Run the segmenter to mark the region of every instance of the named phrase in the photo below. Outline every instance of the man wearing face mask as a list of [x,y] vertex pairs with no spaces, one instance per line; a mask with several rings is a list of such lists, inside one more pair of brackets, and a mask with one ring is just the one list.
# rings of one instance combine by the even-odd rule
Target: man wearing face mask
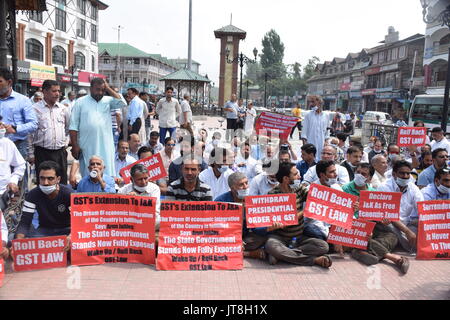
[[[98,78],[92,79],[90,88],[91,94],[77,100],[72,111],[69,130],[72,147],[72,154],[75,159],[80,160],[80,172],[83,177],[89,174],[88,170],[89,160],[93,155],[98,155],[103,159],[105,166],[106,174],[113,177],[115,173],[114,164],[115,146],[112,132],[111,111],[126,106],[118,93],[111,89],[104,79]],[[105,96],[106,91],[110,96]]]
[[400,221],[392,221],[390,225],[391,229],[395,232],[403,249],[409,252],[414,252],[416,248],[417,237],[416,237],[418,225],[418,208],[417,203],[424,200],[424,198],[418,187],[410,180],[412,167],[410,163],[404,160],[399,160],[394,163],[392,177],[386,181],[387,182],[378,188],[378,191],[387,192],[401,192],[402,194],[400,208]]
[[380,140],[376,140],[374,143],[373,148],[368,154],[368,159],[370,163],[374,157],[377,155],[381,155],[385,156],[386,154],[383,148],[382,142]]
[[420,174],[418,178],[417,184],[419,188],[423,188],[433,183],[435,179],[435,175],[438,170],[447,167],[448,155],[447,150],[443,148],[437,148],[432,153],[433,165],[430,166],[422,172]]
[[[367,163],[359,163],[356,168],[354,178],[351,182],[341,187],[344,192],[360,197],[360,191],[376,191],[371,185],[371,181],[373,176],[376,170]],[[355,218],[358,218],[358,214],[355,212]]]
[[222,148],[215,148],[211,153],[209,160],[210,167],[202,172],[201,172],[199,176],[200,180],[210,186],[213,196],[216,197],[230,190],[228,184],[228,177],[234,172],[231,170],[231,166],[233,163],[233,157],[230,151],[226,149]]
[[450,168],[446,167],[447,168],[442,168],[436,171],[434,179],[434,182],[430,184],[426,187],[421,190],[425,201],[436,200],[450,200]]
[[115,186],[115,182],[113,178],[105,173],[105,166],[103,161],[100,157],[93,155],[89,161],[89,167],[88,165],[89,174],[84,177],[79,183],[77,187],[77,192],[82,193],[95,193],[99,192],[112,193],[116,193]]
[[[269,194],[280,194],[293,193],[296,195],[297,215],[298,224],[290,226],[279,225],[271,227],[272,231],[267,240],[265,247],[269,260],[269,264],[274,265],[279,260],[299,265],[310,266],[317,265],[326,268],[330,268],[332,264],[331,256],[326,255],[329,249],[328,243],[323,240],[312,238],[304,234],[304,219],[302,207],[306,201],[308,189],[300,185],[300,175],[294,164],[290,163],[281,163],[276,175],[279,185],[269,192]],[[292,248],[287,245],[291,244]]]
[[[72,190],[67,186],[60,183],[59,168],[58,164],[52,161],[46,161],[41,163],[37,171],[39,186],[31,190],[27,195],[25,199],[22,211],[22,216],[16,234],[16,239],[22,239],[26,237],[31,237],[35,238],[62,235],[67,235],[70,240],[70,202]],[[29,232],[35,211],[37,211],[39,223],[39,226],[34,232]]]
[[270,164],[266,164],[261,166],[263,171],[264,172],[254,177],[250,184],[250,190],[249,192],[251,196],[263,195],[267,195],[269,191],[276,187],[279,183],[276,178],[276,171],[271,168]]
[[341,163],[342,167],[346,168],[347,171],[351,182],[354,179],[355,175],[355,171],[357,166],[361,161],[362,157],[362,153],[360,149],[358,147],[352,146],[347,151],[347,160]]

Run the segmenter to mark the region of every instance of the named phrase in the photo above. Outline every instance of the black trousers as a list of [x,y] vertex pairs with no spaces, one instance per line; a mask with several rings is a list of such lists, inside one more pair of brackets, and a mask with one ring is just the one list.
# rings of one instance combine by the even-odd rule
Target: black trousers
[[302,124],[301,122],[297,122],[297,124],[293,127],[291,132],[290,135],[291,140],[292,139],[293,134],[296,128],[298,129],[299,137],[300,140],[301,138],[301,134]]
[[[38,168],[41,163],[45,161],[50,161],[50,160],[55,162],[60,166],[60,170],[59,174],[61,178],[61,184],[67,184],[68,177],[67,174],[67,152],[65,148],[54,150],[46,149],[41,147],[35,146],[34,151],[35,161],[36,173],[38,176]],[[39,182],[39,177],[37,177],[37,178]]]

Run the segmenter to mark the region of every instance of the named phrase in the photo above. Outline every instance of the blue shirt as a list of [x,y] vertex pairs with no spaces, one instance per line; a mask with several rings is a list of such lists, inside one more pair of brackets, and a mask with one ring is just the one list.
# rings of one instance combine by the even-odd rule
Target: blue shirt
[[297,162],[296,168],[299,170],[301,178],[301,181],[303,181],[303,178],[306,173],[309,169],[311,167],[316,165],[316,162],[312,162],[314,163],[310,166],[306,161],[303,160],[298,163]]
[[417,185],[420,186],[427,186],[432,183],[434,182],[434,180],[436,172],[434,165],[431,165],[420,173],[418,178]]
[[7,136],[11,141],[25,140],[28,134],[34,132],[38,127],[38,122],[37,117],[31,103],[30,99],[23,95],[12,90],[11,95],[4,99],[0,99],[0,116],[2,116],[2,122],[16,127],[17,134],[8,134]]
[[130,125],[133,125],[137,118],[141,118],[143,114],[144,109],[144,102],[138,97],[136,97],[131,100],[128,111],[128,120],[130,120]]
[[228,119],[236,119],[238,118],[239,108],[237,102],[234,102],[228,101],[225,106],[224,108],[229,108],[234,110],[232,112],[228,111],[227,110],[226,117]]
[[421,190],[422,193],[425,201],[438,200],[450,200],[450,194],[444,194],[440,193],[436,187],[435,183],[433,182],[426,187]]
[[101,187],[100,183],[93,183],[91,180],[89,175],[86,176],[79,182],[76,193],[98,193],[102,192],[109,193],[116,193],[114,179],[110,176],[103,174],[103,179],[106,184],[105,189],[106,190],[102,190]]
[[259,160],[261,160],[263,158],[263,154],[261,146],[258,144],[256,145],[252,145],[251,148],[251,155],[254,159]]

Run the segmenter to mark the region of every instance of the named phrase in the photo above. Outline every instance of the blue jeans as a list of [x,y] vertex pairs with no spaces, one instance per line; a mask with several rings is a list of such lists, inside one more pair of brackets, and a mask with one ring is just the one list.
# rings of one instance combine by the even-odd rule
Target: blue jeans
[[71,231],[71,227],[61,228],[52,228],[38,227],[37,229],[33,230],[33,231],[30,236],[30,238],[37,238],[55,236],[65,235],[69,235]]
[[326,241],[327,239],[327,238],[323,233],[317,226],[310,224],[305,224],[303,232],[303,236],[304,235],[308,237],[319,239]]
[[176,128],[165,128],[161,127],[159,128],[160,132],[160,143],[164,145],[165,140],[167,132],[168,131],[169,131],[170,137],[175,138],[174,136],[175,134]]

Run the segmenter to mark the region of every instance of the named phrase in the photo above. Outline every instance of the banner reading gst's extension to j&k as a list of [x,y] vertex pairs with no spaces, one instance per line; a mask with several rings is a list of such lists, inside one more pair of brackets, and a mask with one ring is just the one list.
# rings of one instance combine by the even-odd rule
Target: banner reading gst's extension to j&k
[[358,201],[358,197],[347,193],[317,184],[312,184],[309,190],[305,207],[304,212],[305,217],[308,217],[347,229],[352,229],[352,224],[354,212],[353,207],[354,203]]
[[434,201],[427,201],[418,203],[419,218],[417,244],[417,259],[421,259],[425,260],[430,259],[450,259],[450,200],[436,200]]
[[290,225],[294,225],[298,223],[296,216],[297,212],[296,201],[296,194],[275,194],[277,195],[249,196],[245,197],[246,222],[248,228],[255,228],[272,226],[274,222],[279,222],[286,226]]
[[427,128],[423,127],[398,127],[398,132],[397,145],[401,147],[405,147],[414,146],[418,147],[425,146],[426,140]]
[[128,262],[132,263],[155,264],[155,214],[156,198],[113,194],[97,194],[71,194],[71,201],[71,264],[76,265],[91,265],[107,263]]
[[359,218],[364,219],[376,221],[380,221],[385,218],[392,221],[399,221],[399,214],[400,210],[401,198],[402,193],[398,192],[384,192],[364,191],[360,191],[359,208]]
[[266,112],[262,112],[260,116],[257,120],[255,125],[255,129],[257,134],[261,134],[265,129],[265,132],[273,134],[274,133],[278,133],[279,137],[287,139],[293,127],[297,124],[298,118],[296,117],[283,115],[275,113]]
[[158,249],[157,270],[233,270],[242,269],[243,265],[242,238],[242,206],[230,203],[210,202],[180,202],[162,201],[161,206],[161,216]]
[[150,181],[155,181],[162,178],[166,177],[167,173],[164,167],[162,159],[159,153],[149,157],[135,162],[121,169],[119,173],[123,179],[125,184],[128,184],[131,180],[131,174],[130,172],[132,167],[137,164],[142,164],[148,169]]

